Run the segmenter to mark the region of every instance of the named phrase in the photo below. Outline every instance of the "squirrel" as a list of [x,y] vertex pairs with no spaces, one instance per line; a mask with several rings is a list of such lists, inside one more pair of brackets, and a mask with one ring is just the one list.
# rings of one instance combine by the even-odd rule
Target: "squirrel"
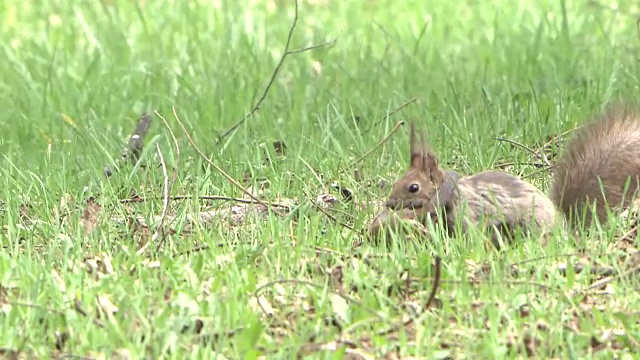
[[553,226],[557,219],[555,207],[551,200],[542,192],[531,184],[505,172],[489,170],[470,176],[462,177],[454,171],[441,169],[436,155],[426,146],[423,133],[420,134],[421,142],[417,142],[415,125],[411,122],[410,135],[410,166],[402,176],[394,182],[390,193],[382,209],[374,218],[367,230],[367,236],[376,239],[383,233],[381,229],[397,230],[402,220],[413,220],[425,226],[429,218],[434,223],[442,224],[450,236],[459,229],[466,233],[470,225],[484,225],[492,228],[491,235],[492,242],[498,246],[500,238],[510,242],[517,229],[528,231],[534,226],[544,228]]
[[640,113],[635,105],[627,103],[608,105],[603,112],[588,121],[576,130],[573,136],[568,142],[558,161],[552,167],[552,179],[549,189],[549,196],[560,211],[564,214],[570,225],[574,227],[582,226],[589,227],[592,223],[594,214],[600,223],[604,223],[624,209],[630,206],[640,186]]
[[[434,153],[425,145],[424,134],[421,134],[421,144],[417,142],[415,125],[411,123],[410,136],[410,167],[395,183],[381,211],[377,213],[368,227],[366,236],[376,239],[386,231],[397,230],[402,220],[412,220],[426,226],[427,218],[434,223],[443,225],[449,236],[459,230],[466,234],[470,225],[488,225],[492,230],[490,235],[494,244],[506,234],[509,242],[516,229],[527,231],[537,228],[549,230],[564,218],[572,226],[589,226],[593,220],[592,211],[600,222],[607,221],[611,209],[616,210],[629,206],[640,186],[640,113],[628,105],[610,107],[577,130],[552,168],[552,178],[547,195],[531,184],[505,172],[491,170],[464,177],[459,176],[456,172],[442,170]],[[455,227],[458,219],[461,227]]]

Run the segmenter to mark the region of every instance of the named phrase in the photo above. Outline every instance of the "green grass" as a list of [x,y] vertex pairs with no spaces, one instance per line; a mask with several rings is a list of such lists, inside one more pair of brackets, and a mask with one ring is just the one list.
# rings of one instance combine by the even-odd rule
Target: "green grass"
[[[621,268],[616,228],[604,228],[599,236],[564,236],[560,228],[545,248],[536,237],[501,252],[485,246],[481,235],[426,244],[395,243],[390,249],[367,243],[352,249],[359,236],[338,223],[362,229],[378,209],[371,202],[385,198],[390,188],[374,186],[381,180],[391,183],[408,166],[406,125],[356,165],[360,180],[349,163],[374,147],[401,120],[413,120],[427,128],[429,141],[446,166],[467,174],[513,162],[508,171],[521,175],[537,172],[528,151],[494,139],[503,136],[535,149],[555,135],[572,128],[613,100],[638,98],[640,38],[636,24],[640,9],[632,0],[612,4],[583,1],[390,1],[300,1],[300,17],[290,47],[299,48],[338,39],[333,46],[288,56],[258,113],[218,145],[217,137],[245,114],[259,97],[283,51],[294,12],[293,1],[157,1],[45,2],[5,0],[0,6],[2,42],[0,69],[0,179],[2,186],[0,277],[0,348],[31,358],[71,354],[91,357],[129,354],[133,358],[293,358],[302,352],[313,358],[340,358],[341,351],[352,346],[377,358],[507,358],[525,356],[527,348],[543,358],[631,357],[639,345],[637,280],[624,278],[610,283],[606,293],[585,294],[596,275],[572,271],[576,252],[591,263]],[[185,230],[186,219],[205,208],[228,208],[229,202],[171,201],[169,212],[178,219],[160,250],[137,254],[141,240],[157,229],[151,217],[162,213],[162,198],[131,204],[118,203],[133,190],[140,196],[162,196],[163,176],[155,145],[160,147],[169,168],[178,167],[172,195],[220,195],[240,198],[243,194],[193,151],[172,113],[172,105],[210,160],[247,186],[266,186],[261,195],[268,201],[297,200],[296,213],[230,224],[224,219]],[[101,169],[118,157],[138,117],[146,111],[155,117],[139,167],[126,166],[107,180]],[[422,312],[432,284],[434,255],[442,256],[442,283],[437,295],[438,310]],[[310,201],[329,191],[341,201],[330,210],[336,223]],[[89,195],[100,205],[97,228],[86,234],[83,221],[97,222],[83,213]],[[147,232],[115,223],[111,218],[139,216],[152,223]],[[418,312],[420,316],[411,327],[382,337],[375,334]],[[165,117],[178,138],[181,154],[177,164],[170,134],[153,111]],[[334,181],[352,190],[355,202],[346,202],[331,185]],[[276,157],[270,143],[282,139],[287,144],[287,155]],[[541,173],[530,181],[546,190],[549,173]],[[385,115],[413,98],[418,101],[389,116]],[[323,343],[335,343],[340,351],[320,351]],[[107,299],[119,309],[112,315],[102,299]],[[556,267],[568,263],[566,276]],[[265,163],[265,150],[275,159]]]

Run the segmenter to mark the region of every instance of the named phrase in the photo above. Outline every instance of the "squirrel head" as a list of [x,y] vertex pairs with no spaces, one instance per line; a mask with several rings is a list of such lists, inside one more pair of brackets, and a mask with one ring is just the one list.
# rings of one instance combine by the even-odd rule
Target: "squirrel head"
[[424,133],[420,132],[418,142],[418,135],[416,131],[415,125],[412,121],[410,125],[410,165],[408,170],[398,179],[394,183],[391,191],[386,203],[386,207],[391,210],[410,209],[418,210],[429,203],[445,180],[445,172],[440,169],[437,158],[433,152],[427,147],[425,139]]

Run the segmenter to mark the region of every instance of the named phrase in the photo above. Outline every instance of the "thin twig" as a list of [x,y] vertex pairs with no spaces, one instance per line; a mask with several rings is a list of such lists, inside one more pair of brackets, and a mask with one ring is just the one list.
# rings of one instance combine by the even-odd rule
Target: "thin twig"
[[[305,285],[319,290],[326,291],[339,297],[351,303],[355,304],[359,306],[364,310],[372,314],[376,317],[380,319],[381,315],[374,310],[363,306],[361,302],[351,297],[334,290],[328,290],[325,286],[312,283],[308,281],[295,279],[281,279],[268,282],[259,287],[254,291],[253,295],[256,300],[259,300],[258,296],[263,289],[279,284],[284,284]],[[258,301],[258,304],[266,314],[266,311]]]
[[[570,133],[579,129],[583,126],[581,124],[580,126],[567,130],[558,135],[555,136],[549,140],[542,146],[540,151],[544,154],[544,149],[549,146],[555,141],[565,136]],[[525,175],[520,178],[525,179],[526,179],[551,170],[555,167],[555,165],[551,165],[546,168],[537,171],[527,175]],[[546,155],[545,158],[546,160]]]
[[156,149],[161,163],[163,175],[163,208],[161,214],[161,218],[160,223],[156,229],[156,231],[151,238],[151,242],[155,242],[159,234],[162,230],[167,213],[169,204],[169,180],[168,173],[165,161],[162,152],[158,143],[156,143]]
[[[160,231],[164,231],[164,223],[170,199],[169,193],[170,194],[177,179],[178,164],[180,157],[180,149],[179,144],[171,128],[165,118],[156,111],[156,115],[159,116],[168,130],[172,138],[176,151],[172,167],[172,176],[170,181],[167,181],[166,165],[163,165],[163,173],[165,180],[165,187],[163,209],[160,225],[158,226],[156,231],[153,235],[151,241],[146,244],[155,243]],[[156,244],[156,252],[159,251],[166,239],[166,235]],[[175,118],[177,116],[174,106],[173,110]],[[159,154],[161,154],[158,147]]]
[[[218,195],[202,195],[198,196],[192,195],[176,195],[169,198],[173,201],[176,200],[188,200],[197,199],[201,200],[224,201],[231,201],[240,203],[251,204],[255,204],[259,203],[252,199],[238,198],[226,196]],[[118,200],[121,203],[133,203],[144,202],[153,199],[160,199],[164,198],[160,196],[142,197],[138,197]],[[283,203],[267,202],[263,202],[272,207],[287,209],[291,209],[291,206]]]
[[314,50],[320,48],[329,46],[333,46],[336,42],[338,38],[334,38],[333,40],[323,43],[310,46],[302,48],[291,50],[288,51],[288,55],[290,55],[305,52]]
[[84,360],[94,360],[99,358],[94,357],[79,355],[72,354],[66,353],[68,354],[63,354],[55,358],[57,360],[65,359]]
[[417,58],[417,53],[419,45],[425,34],[428,26],[430,23],[429,21],[425,21],[418,35],[418,37],[414,46],[413,52],[412,56],[414,57],[412,58]]
[[501,163],[494,166],[494,168],[501,169],[511,166],[520,165],[526,165],[533,166],[538,168],[546,165],[544,164],[535,162],[527,163],[519,163],[517,164],[513,162],[509,162],[505,163]]
[[401,126],[405,124],[405,121],[401,120],[397,122],[397,123],[389,133],[375,145],[370,149],[363,154],[363,155],[349,163],[348,167],[352,167],[353,166],[357,163],[361,161],[372,153],[379,147],[381,146],[390,139],[393,135]]
[[342,258],[346,258],[347,256],[347,255],[343,253],[336,250],[330,249],[325,247],[315,246],[314,247],[314,248],[317,254],[319,252],[324,252],[339,256]]
[[512,263],[511,266],[521,266],[527,263],[535,262],[543,260],[556,258],[565,257],[574,257],[582,255],[579,253],[567,253],[569,254],[548,255],[531,258],[516,262]]
[[[163,175],[163,206],[159,223],[151,237],[151,239],[137,252],[139,255],[145,252],[151,243],[155,243],[158,238],[160,233],[162,233],[168,210],[169,204],[169,179],[165,161],[162,152],[158,143],[156,143],[156,149],[158,154],[162,169]],[[160,249],[158,245],[157,250]]]
[[242,185],[207,157],[194,142],[188,131],[185,127],[177,114],[174,106],[173,105],[174,110],[175,118],[185,134],[188,140],[191,145],[201,157],[217,171],[222,175],[230,182],[237,187],[244,193],[254,200],[259,204],[268,208],[268,205],[264,202],[245,189]]
[[616,243],[619,243],[625,240],[626,239],[638,230],[638,226],[635,226],[635,225],[631,227],[632,228],[617,239]]
[[[173,257],[180,257],[184,255],[189,255],[198,252],[207,250],[211,247],[207,245],[202,245],[204,246],[197,246],[194,248],[186,250],[174,255]],[[219,244],[218,247],[221,247],[221,244]]]
[[291,42],[295,28],[296,28],[299,16],[299,8],[298,1],[294,0],[295,8],[294,18],[291,26],[289,30],[283,54],[279,60],[261,96],[249,112],[245,114],[242,118],[225,131],[222,135],[219,135],[216,145],[220,143],[225,138],[245,122],[256,112],[260,109],[262,104],[270,90],[286,58],[290,55],[313,50],[324,47],[331,46],[336,43],[337,38],[325,43],[314,45],[307,47],[291,50],[290,49]]
[[543,149],[550,145],[555,141],[563,137],[568,134],[581,128],[584,125],[581,125],[576,127],[565,131],[555,136],[546,142],[545,143],[542,147]]
[[[84,317],[90,318],[89,314],[81,307],[81,303],[79,299],[74,300],[74,310]],[[92,320],[94,324],[101,328],[104,328],[104,324],[99,319],[93,318],[91,317]]]
[[635,266],[637,267],[632,268],[624,273],[609,277],[603,279],[595,282],[590,286],[587,288],[587,292],[592,290],[606,285],[615,280],[624,276],[630,275],[635,273],[640,272],[640,266]]
[[534,157],[541,159],[545,164],[548,168],[551,168],[552,166],[543,151],[539,153],[528,147],[516,141],[504,138],[496,138],[496,140],[504,142],[507,142],[520,147],[528,151],[534,155]]
[[539,288],[549,290],[554,290],[554,287],[544,284],[536,282],[531,281],[517,280],[502,280],[502,284],[505,285],[505,284],[510,285],[523,285],[539,287]]
[[425,305],[425,309],[428,309],[431,305],[438,291],[441,278],[441,259],[438,255],[435,258],[435,269],[434,280],[430,294]]
[[[433,282],[429,296],[425,304],[424,309],[425,311],[430,308],[433,301],[434,300],[440,285],[441,275],[441,259],[438,255],[435,258],[435,272]],[[397,331],[402,328],[405,328],[410,325],[415,321],[415,317],[410,317],[408,320],[404,321],[401,325],[392,327],[388,329],[378,332],[376,336],[385,336]]]
[[547,172],[551,170],[556,166],[554,165],[552,165],[551,167],[545,168],[542,169],[526,175],[521,176],[521,179],[525,179],[533,177],[541,173]]
[[[174,159],[174,163],[172,171],[172,179],[170,185],[170,189],[172,189],[174,184],[177,179],[177,175],[178,169],[177,167],[180,159],[180,149],[179,144],[171,128],[165,118],[163,117],[156,111],[156,113],[162,120],[169,132],[173,140],[176,152],[175,158]],[[175,106],[172,110],[175,117],[177,117],[175,110]]]
[[[383,121],[389,119],[389,118],[410,105],[415,104],[413,103],[417,102],[417,98],[414,97],[403,103],[402,104],[391,111],[385,114],[380,120]],[[370,130],[373,126],[369,126],[369,127],[361,131],[361,134],[363,134]]]
[[198,340],[206,344],[207,343],[211,344],[217,342],[221,337],[228,341],[231,338],[235,336],[246,328],[242,326],[235,329],[219,333],[209,334],[198,334],[194,337]]
[[349,224],[343,223],[337,220],[334,216],[329,213],[310,197],[309,196],[308,194],[304,193],[310,200],[311,203],[319,210],[330,219],[336,223],[341,225],[346,228],[352,231],[362,235],[362,233],[357,231],[351,226]]
[[[64,317],[65,315],[63,311],[52,308],[38,304],[32,303],[28,303],[8,301],[4,303],[12,306],[30,308],[44,310],[52,314],[58,315]],[[74,310],[84,317],[89,317],[87,313],[80,306],[79,300],[74,300]],[[94,324],[101,328],[104,328],[104,326],[100,320],[93,318],[91,318]]]

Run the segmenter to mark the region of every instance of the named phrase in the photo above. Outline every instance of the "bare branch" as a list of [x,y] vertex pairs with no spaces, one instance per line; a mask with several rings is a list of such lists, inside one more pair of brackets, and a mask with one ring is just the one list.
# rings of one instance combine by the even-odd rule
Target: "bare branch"
[[379,147],[383,145],[386,141],[388,141],[391,137],[401,126],[405,124],[404,120],[400,120],[394,127],[386,136],[370,149],[361,156],[350,163],[349,163],[348,167],[351,167],[361,161],[368,156]]
[[[410,105],[411,105],[417,102],[417,98],[414,97],[403,103],[380,118],[380,122],[390,118],[394,115]],[[369,131],[372,127],[373,126],[370,126],[360,131],[362,135],[363,134]]]
[[540,153],[537,152],[530,148],[526,146],[525,145],[513,140],[502,138],[496,138],[496,140],[504,142],[507,142],[520,147],[526,150],[532,154],[533,154],[534,158],[538,158],[542,160],[547,167],[549,170],[552,166],[544,153],[544,151],[540,151]]
[[259,199],[250,192],[245,189],[241,184],[228,174],[222,169],[208,158],[200,149],[195,143],[187,130],[178,116],[174,105],[173,107],[174,115],[176,120],[182,129],[191,145],[201,157],[217,171],[222,175],[230,182],[237,187],[244,193],[254,200],[259,204],[268,208],[268,204]]
[[248,113],[247,113],[238,121],[229,128],[221,135],[218,136],[218,140],[216,141],[216,145],[220,143],[225,138],[245,122],[255,113],[261,108],[261,106],[270,90],[284,62],[289,55],[310,51],[317,49],[334,45],[336,43],[337,39],[324,43],[298,49],[290,50],[290,46],[294,31],[297,25],[299,14],[299,8],[298,1],[294,0],[295,6],[295,12],[292,24],[289,30],[283,54],[279,60],[261,96]]

